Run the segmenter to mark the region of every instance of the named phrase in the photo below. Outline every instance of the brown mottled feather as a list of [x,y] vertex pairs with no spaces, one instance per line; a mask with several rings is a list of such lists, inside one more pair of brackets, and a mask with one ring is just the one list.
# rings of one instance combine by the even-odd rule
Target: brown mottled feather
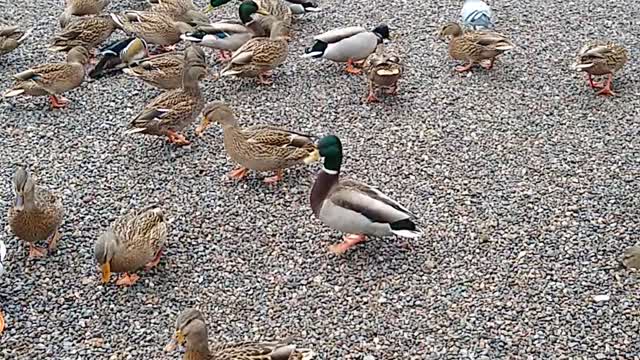
[[143,59],[128,68],[123,70],[125,73],[141,79],[151,85],[159,88],[168,90],[180,88],[182,85],[182,77],[184,61],[182,54],[172,53],[167,53]]
[[49,48],[52,51],[67,51],[76,46],[83,46],[89,49],[94,48],[109,38],[116,27],[110,16],[90,16],[81,18],[72,22],[54,37],[52,44]]
[[452,58],[472,63],[478,63],[483,60],[492,59],[514,47],[510,40],[503,35],[490,31],[463,31],[459,24],[455,23],[449,23],[443,27],[440,33],[441,36],[451,36],[449,43],[449,53]]
[[402,75],[404,69],[398,56],[390,54],[385,54],[383,45],[379,45],[376,51],[366,59],[363,67],[368,79],[369,88],[374,90],[381,89],[396,89],[398,81]]
[[609,42],[599,41],[595,41],[584,46],[579,52],[577,59],[576,65],[592,65],[588,67],[582,67],[581,69],[592,75],[604,75],[616,72],[622,68],[628,59],[628,55],[626,49],[622,46]]

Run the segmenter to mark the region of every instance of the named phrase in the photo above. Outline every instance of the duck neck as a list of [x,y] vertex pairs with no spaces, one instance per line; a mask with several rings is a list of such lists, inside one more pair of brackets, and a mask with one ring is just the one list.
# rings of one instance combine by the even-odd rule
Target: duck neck
[[209,349],[206,347],[199,349],[189,349],[185,352],[183,360],[208,360],[209,358]]
[[336,156],[326,157],[325,156],[323,168],[318,174],[311,191],[310,201],[312,210],[316,216],[318,216],[322,207],[322,204],[328,195],[331,189],[338,183],[342,159],[342,155],[340,154]]

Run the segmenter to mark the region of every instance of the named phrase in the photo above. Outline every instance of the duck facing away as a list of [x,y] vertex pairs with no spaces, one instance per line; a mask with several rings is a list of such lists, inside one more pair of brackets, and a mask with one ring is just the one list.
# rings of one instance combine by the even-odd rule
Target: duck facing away
[[18,26],[5,26],[0,28],[0,56],[7,54],[11,52],[17,48],[31,35],[32,29],[25,31],[21,31]]
[[[448,48],[449,54],[453,59],[464,61],[466,65],[456,67],[455,70],[459,72],[465,72],[470,70],[474,65],[479,64],[488,70],[492,68],[496,57],[514,48],[513,43],[503,35],[490,31],[463,31],[459,24],[455,23],[448,23],[440,30],[440,38],[450,37]],[[480,64],[485,60],[490,60],[487,65]]]
[[97,239],[95,246],[95,257],[102,270],[102,283],[108,283],[112,272],[125,272],[124,276],[117,280],[116,285],[132,285],[139,279],[138,275],[130,273],[144,267],[148,271],[159,263],[167,238],[167,225],[161,208],[154,205],[140,210],[134,210],[115,220],[111,227]]
[[234,52],[227,66],[221,71],[220,76],[227,76],[234,75],[240,77],[257,77],[260,84],[270,85],[273,81],[267,77],[272,74],[272,70],[283,63],[286,59],[288,55],[288,38],[285,34],[286,30],[285,24],[281,22],[276,22],[273,27],[269,38],[257,37],[251,39]]
[[19,238],[29,244],[29,257],[41,257],[47,254],[47,250],[36,247],[35,243],[39,241],[48,240],[48,251],[54,251],[58,240],[61,236],[58,230],[62,222],[64,211],[62,200],[51,192],[36,185],[33,179],[25,169],[17,168],[13,180],[13,190],[15,194],[15,202],[8,212],[8,222],[13,233]]
[[382,43],[375,52],[369,56],[365,62],[364,67],[368,82],[368,92],[367,101],[372,102],[379,101],[376,93],[382,90],[389,95],[396,95],[398,86],[397,83],[403,73],[403,67],[398,56],[385,53]]
[[[627,50],[622,46],[610,42],[596,41],[586,45],[579,51],[576,63],[574,65],[575,69],[586,72],[589,85],[594,89],[601,89],[595,94],[611,96],[615,94],[612,89],[612,83],[613,75],[622,68],[628,59]],[[606,84],[597,83],[593,82],[592,76],[601,76],[607,74],[607,79]]]
[[245,129],[241,129],[231,109],[222,102],[214,102],[207,105],[203,111],[203,120],[196,130],[196,134],[202,134],[208,125],[212,122],[217,122],[222,126],[224,133],[224,143],[225,149],[231,158],[241,166],[228,175],[239,180],[247,175],[249,169],[257,171],[276,171],[276,175],[265,179],[264,182],[272,184],[277,182],[283,178],[282,169],[303,164],[308,164],[319,159],[318,150],[309,136],[287,130],[265,125],[257,125]]
[[124,133],[128,134],[139,133],[160,136],[167,136],[169,142],[178,146],[191,144],[181,132],[192,123],[204,106],[204,99],[199,84],[199,80],[206,76],[207,72],[204,54],[201,49],[193,45],[185,51],[182,84],[181,88],[168,91],[155,98],[130,122],[129,129]]
[[460,15],[460,22],[465,27],[476,30],[490,29],[494,27],[492,20],[493,13],[489,5],[481,0],[465,0]]
[[366,240],[366,236],[375,236],[379,237],[396,235],[413,239],[423,234],[412,220],[416,217],[404,207],[377,189],[363,183],[349,179],[339,179],[343,156],[341,140],[337,137],[332,135],[323,138],[318,143],[319,155],[324,158],[324,166],[318,174],[311,191],[310,200],[312,210],[315,216],[331,228],[349,234],[343,238],[343,242],[330,247],[330,251],[336,254],[342,254],[355,245]]
[[176,319],[175,332],[169,344],[165,347],[165,351],[174,351],[178,345],[184,346],[186,350],[183,359],[188,360],[301,360],[310,360],[316,355],[311,349],[300,348],[288,341],[246,342],[231,344],[219,344],[210,348],[208,342],[208,333],[205,319],[201,312],[195,309],[187,308],[180,313]]
[[184,64],[184,54],[174,53],[162,53],[164,54],[155,55],[141,60],[129,66],[129,68],[123,69],[124,73],[140,79],[149,84],[158,88],[167,90],[178,89],[182,87]]
[[354,62],[364,60],[375,51],[378,45],[382,43],[385,39],[389,39],[389,29],[387,25],[383,24],[369,31],[361,27],[352,27],[340,28],[329,31],[314,37],[315,43],[310,47],[305,50],[305,54],[301,57],[312,58],[323,58],[337,62],[347,62],[346,72],[354,74],[360,74],[361,70],[354,67]]
[[57,95],[73,89],[81,85],[85,76],[85,67],[89,61],[89,53],[86,48],[80,46],[72,48],[67,55],[67,61],[64,63],[54,63],[41,65],[24,71],[15,75],[16,81],[11,89],[7,90],[4,94],[5,97],[9,97],[21,95],[42,96],[49,96],[52,108],[64,108],[69,101],[61,97],[59,99]]

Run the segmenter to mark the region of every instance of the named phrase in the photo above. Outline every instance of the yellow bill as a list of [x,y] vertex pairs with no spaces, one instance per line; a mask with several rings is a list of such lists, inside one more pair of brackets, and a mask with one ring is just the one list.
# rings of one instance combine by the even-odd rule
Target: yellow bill
[[101,266],[102,270],[102,279],[101,277],[102,283],[108,283],[110,278],[111,272],[110,268],[110,264],[108,261]]
[[320,155],[318,149],[316,149],[306,157],[302,161],[306,164],[310,164],[320,159]]
[[205,116],[203,116],[203,118],[201,122],[198,126],[195,131],[195,134],[198,136],[202,136],[205,130],[209,127],[210,123],[210,120]]
[[204,10],[203,12],[206,13],[208,13],[214,10],[214,8],[210,3]]

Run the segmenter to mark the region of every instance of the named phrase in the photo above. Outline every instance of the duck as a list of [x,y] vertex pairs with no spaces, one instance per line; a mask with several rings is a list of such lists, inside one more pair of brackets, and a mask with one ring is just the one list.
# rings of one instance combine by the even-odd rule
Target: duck
[[307,13],[319,12],[323,10],[315,3],[311,1],[305,0],[284,0],[285,4],[287,4],[293,15],[303,15]]
[[157,88],[167,90],[178,89],[182,87],[182,83],[184,63],[184,54],[173,52],[151,56],[134,63],[122,70],[126,74],[140,79],[146,83]]
[[[448,48],[449,54],[453,59],[465,61],[467,65],[456,66],[455,70],[458,72],[465,72],[470,70],[474,65],[479,64],[487,70],[493,68],[496,57],[514,48],[513,44],[508,38],[501,34],[491,31],[463,31],[460,25],[454,22],[450,22],[442,27],[440,34],[440,38],[450,38]],[[487,65],[481,64],[485,60],[490,60]]]
[[170,16],[173,20],[183,22],[191,25],[208,24],[209,20],[207,16],[201,12],[197,10],[192,0],[174,0],[170,1],[160,1],[152,2],[151,11],[156,12],[163,13]]
[[166,51],[171,51],[175,50],[175,44],[181,40],[180,36],[185,33],[194,31],[193,27],[181,21],[175,21],[169,16],[165,14],[157,12],[131,11],[126,11],[119,14],[110,14],[113,20],[118,28],[128,33],[144,39],[147,43],[161,46]]
[[[627,51],[623,46],[607,41],[594,41],[587,44],[580,49],[574,67],[576,70],[586,72],[588,82],[591,88],[596,89],[600,89],[595,95],[601,95],[610,96],[615,95],[612,89],[612,81],[614,73],[618,72],[624,66],[628,59],[628,55]],[[600,76],[607,75],[607,80],[605,84],[595,83],[593,81],[592,76]]]
[[635,245],[625,250],[622,261],[622,266],[628,269],[636,269],[640,270],[640,245]]
[[89,16],[80,18],[76,21],[72,22],[59,33],[54,36],[52,44],[48,49],[55,52],[67,52],[71,49],[77,46],[83,46],[90,50],[93,49],[108,39],[116,28],[116,25],[109,16]]
[[266,125],[258,125],[243,129],[239,127],[238,122],[232,111],[225,103],[218,101],[207,104],[203,111],[203,120],[196,130],[196,134],[201,136],[212,121],[220,124],[224,132],[224,146],[231,159],[240,164],[240,167],[230,172],[229,176],[239,180],[244,178],[249,170],[262,171],[276,171],[276,175],[265,179],[265,183],[274,184],[283,178],[283,169],[303,164],[309,164],[319,159],[318,151],[310,136],[279,128]]
[[291,338],[284,341],[244,342],[232,344],[219,344],[210,348],[208,342],[208,332],[206,322],[203,315],[199,310],[191,308],[185,308],[178,316],[176,320],[175,331],[170,342],[165,347],[165,351],[174,351],[178,345],[185,346],[186,350],[183,360],[211,360],[218,359],[241,360],[310,360],[316,355],[311,349],[298,347],[292,343]]
[[328,135],[319,140],[317,144],[320,156],[324,159],[322,168],[319,172],[313,185],[310,196],[310,203],[314,215],[325,224],[334,229],[348,234],[340,244],[332,245],[328,250],[338,255],[343,254],[349,249],[359,243],[366,241],[368,236],[384,237],[394,235],[409,238],[416,238],[421,236],[422,232],[414,222],[415,216],[406,208],[379,190],[361,182],[351,179],[340,179],[340,173],[343,157],[343,149],[340,139],[334,135]]
[[389,28],[386,24],[382,24],[367,32],[365,28],[357,26],[334,29],[314,37],[315,42],[310,47],[306,49],[303,58],[323,58],[337,62],[346,62],[347,64],[345,71],[352,74],[359,74],[363,71],[354,67],[354,62],[364,60],[375,51],[378,45],[389,39]]
[[0,56],[7,54],[18,48],[30,35],[33,29],[29,29],[25,31],[20,30],[19,26],[4,26],[0,28]]
[[[37,258],[45,256],[49,252],[54,251],[61,236],[59,230],[64,214],[64,208],[61,198],[52,192],[37,185],[29,173],[22,167],[18,167],[14,173],[13,182],[13,188],[15,195],[15,201],[8,211],[8,221],[11,231],[20,239],[29,244],[29,258]],[[47,240],[49,248],[43,249],[35,246],[35,242]]]
[[[260,28],[264,29],[266,36],[271,33],[273,24],[278,21],[282,22],[286,27],[286,35],[288,35],[292,20],[292,12],[288,5],[282,0],[244,0],[243,2],[252,3],[260,9],[253,17],[255,21],[259,24]],[[205,12],[208,12],[229,2],[231,0],[210,0],[209,4]]]
[[474,30],[492,29],[494,26],[492,19],[493,15],[492,11],[489,5],[482,0],[465,0],[460,13],[460,22],[465,27]]
[[[1,277],[4,272],[4,261],[7,253],[7,249],[3,241],[1,239],[0,241],[0,275]],[[5,323],[4,316],[3,312],[0,309],[0,337],[4,331],[5,327]]]
[[106,72],[118,70],[135,62],[149,56],[146,40],[135,37],[129,37],[112,43],[101,49],[102,58],[94,68],[89,73],[89,77],[94,78],[98,78],[104,75]]
[[182,86],[181,88],[167,91],[154,99],[130,122],[128,129],[125,133],[130,134],[139,133],[160,136],[167,136],[169,142],[179,146],[191,144],[180,132],[191,123],[204,107],[204,99],[198,83],[207,73],[203,50],[193,45],[185,51]]
[[264,32],[252,15],[257,14],[269,15],[258,7],[254,1],[243,1],[239,7],[239,15],[240,21],[230,20],[224,20],[207,25],[197,27],[197,31],[184,34],[181,37],[183,40],[203,46],[220,50],[220,59],[224,62],[228,61],[231,57],[231,53],[237,50],[248,41],[252,38],[258,36],[264,36]]
[[37,66],[14,75],[16,80],[12,88],[11,88],[4,93],[4,97],[11,97],[20,95],[41,96],[49,96],[50,101],[52,108],[64,108],[67,104],[69,100],[56,96],[60,94],[80,86],[84,80],[85,74],[85,67],[88,63],[89,53],[85,47],[78,46],[71,49],[67,55],[67,59],[65,63],[50,63]]
[[394,54],[385,54],[384,47],[381,43],[375,52],[367,58],[363,67],[367,76],[368,84],[368,93],[367,102],[375,102],[379,100],[376,94],[380,89],[384,90],[386,94],[391,95],[397,94],[397,83],[403,73],[404,69],[399,57]]
[[147,271],[158,265],[166,244],[168,228],[162,208],[157,205],[152,205],[142,209],[130,211],[126,214],[116,219],[110,227],[98,237],[94,249],[95,257],[101,269],[101,280],[103,284],[109,283],[112,272],[125,273],[115,283],[119,286],[130,286],[140,279],[138,275],[131,273],[143,267]]
[[101,13],[105,7],[110,4],[111,0],[66,0],[65,9],[58,18],[61,28],[65,28],[71,21],[73,16],[97,15]]
[[220,77],[233,75],[241,77],[257,77],[260,84],[270,85],[273,81],[267,78],[272,72],[272,70],[284,62],[288,55],[288,36],[285,35],[285,25],[279,21],[274,24],[271,34],[269,38],[257,37],[251,39],[234,52],[227,66],[221,71]]

